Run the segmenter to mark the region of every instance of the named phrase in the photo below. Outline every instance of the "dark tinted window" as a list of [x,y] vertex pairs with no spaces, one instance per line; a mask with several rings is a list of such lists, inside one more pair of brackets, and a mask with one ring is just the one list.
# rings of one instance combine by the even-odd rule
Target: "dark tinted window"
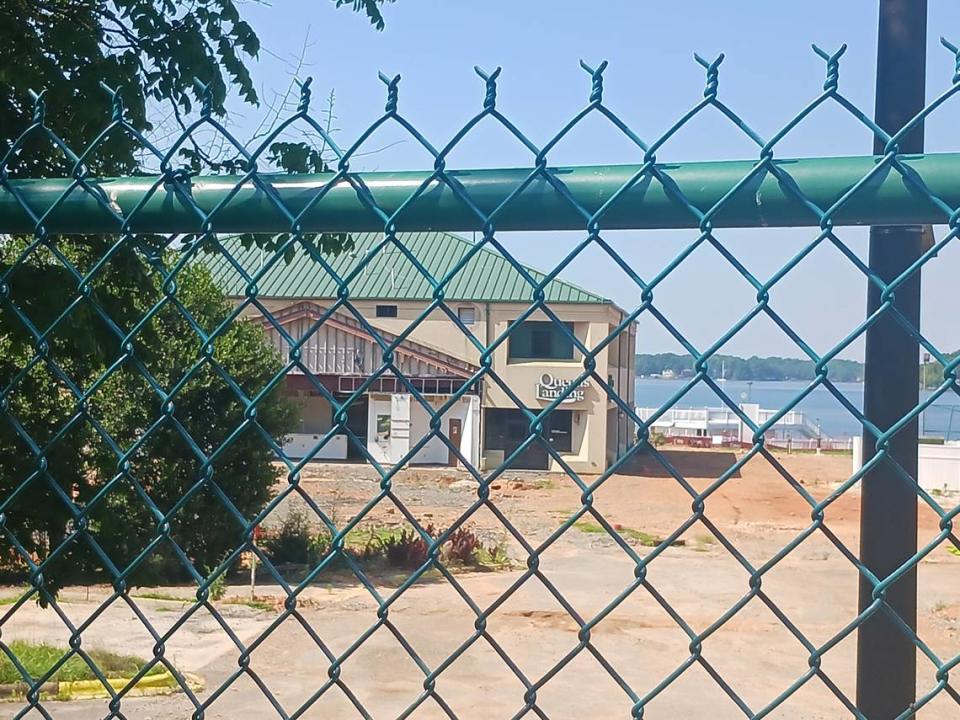
[[[492,450],[502,450],[509,454],[525,440],[529,433],[529,421],[520,410],[490,408],[485,411],[486,447]],[[560,452],[572,452],[572,411],[558,409],[549,414],[544,421],[544,436],[553,448]],[[537,409],[531,410],[536,415]]]
[[[551,321],[526,321],[510,333],[508,355],[510,359],[539,359],[570,360],[574,359],[574,345],[561,328]],[[572,323],[562,323],[572,334],[574,328]]]
[[397,317],[397,305],[376,305],[376,317],[389,317],[387,318]]

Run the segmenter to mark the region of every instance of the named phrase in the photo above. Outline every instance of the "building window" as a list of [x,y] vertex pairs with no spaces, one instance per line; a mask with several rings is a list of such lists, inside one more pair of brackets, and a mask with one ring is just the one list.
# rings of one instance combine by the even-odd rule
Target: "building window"
[[[514,452],[529,434],[529,421],[523,412],[518,409],[487,408],[485,412],[485,448],[491,450],[502,450],[506,456]],[[543,437],[554,450],[561,453],[573,453],[572,429],[573,425],[573,411],[556,409],[543,419]],[[518,468],[545,469],[549,465],[546,450],[541,443],[535,442],[524,450],[513,467]],[[530,411],[535,415],[540,411],[535,409]]]
[[[508,358],[512,360],[574,360],[574,346],[572,341],[561,328],[551,321],[525,321],[520,326],[513,329],[509,336]],[[562,323],[568,330],[573,334],[573,323]]]
[[393,318],[397,317],[398,310],[396,305],[376,305],[376,317]]
[[458,319],[465,325],[473,325],[476,321],[476,315],[475,308],[470,306],[463,306],[458,308]]

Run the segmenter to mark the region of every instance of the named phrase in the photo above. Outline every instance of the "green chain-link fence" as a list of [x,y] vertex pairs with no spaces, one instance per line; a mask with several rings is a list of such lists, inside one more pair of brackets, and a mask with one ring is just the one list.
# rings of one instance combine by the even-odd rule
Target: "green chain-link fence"
[[[125,122],[121,98],[114,92],[114,117],[87,148],[71,149],[47,126],[43,95],[34,98],[34,122],[0,160],[0,229],[4,251],[0,285],[1,329],[27,351],[9,354],[0,383],[0,406],[6,439],[21,462],[0,470],[0,552],[5,562],[22,568],[28,587],[0,612],[0,648],[22,680],[22,703],[7,705],[15,718],[59,715],[42,690],[64,665],[79,658],[92,669],[109,698],[95,710],[98,717],[135,717],[127,708],[136,683],[160,666],[170,673],[199,718],[210,717],[220,699],[246,675],[281,718],[305,717],[326,693],[343,693],[360,717],[371,716],[342,668],[377,630],[391,632],[418,670],[422,688],[400,715],[412,717],[425,708],[456,718],[443,686],[444,673],[478,643],[489,647],[524,687],[516,696],[515,717],[547,717],[537,694],[577,657],[589,657],[616,682],[636,717],[692,667],[698,665],[747,718],[770,716],[809,683],[820,683],[836,696],[848,717],[865,717],[822,665],[833,649],[876,615],[886,617],[932,665],[936,679],[900,717],[943,697],[960,713],[960,695],[950,681],[960,656],[941,657],[886,603],[886,592],[936,549],[960,544],[952,523],[960,508],[923,490],[889,452],[891,442],[937,399],[960,391],[955,378],[960,358],[950,358],[897,309],[894,294],[960,234],[960,156],[904,156],[897,143],[960,89],[960,51],[947,45],[956,58],[955,82],[895,136],[885,132],[839,90],[839,52],[816,51],[828,68],[822,92],[770,138],[763,137],[719,98],[720,61],[697,58],[708,78],[702,99],[653,142],[641,138],[604,104],[603,65],[583,67],[591,82],[588,105],[539,148],[496,106],[499,71],[478,73],[485,89],[481,110],[443,146],[434,145],[404,117],[399,107],[400,77],[381,77],[388,91],[385,112],[349,147],[342,149],[311,114],[309,81],[303,85],[299,109],[249,151],[211,116],[208,102],[171,148],[159,148]],[[830,378],[830,362],[881,320],[893,317],[943,369],[937,388],[891,427],[877,427]],[[895,467],[921,503],[939,517],[939,531],[887,577],[877,577],[825,521],[825,512],[879,465]],[[825,354],[817,354],[777,311],[772,296],[783,279],[821,245],[833,245],[881,294],[881,306]],[[819,387],[830,393],[863,427],[877,454],[825,497],[817,500],[764,443],[771,428]],[[826,642],[813,642],[763,588],[764,577],[815,533],[828,540],[872,588],[872,600]],[[708,370],[717,351],[757,316],[769,317],[816,366],[815,378],[762,425],[749,418]],[[710,517],[711,498],[758,455],[767,460],[809,509],[810,523],[762,565],[754,564]],[[704,644],[751,602],[762,602],[805,650],[809,666],[763,706],[751,706],[704,652]],[[651,425],[696,385],[708,386],[750,431],[750,441],[735,463],[698,491],[651,441]],[[700,246],[710,246],[756,291],[755,305],[709,347],[697,347],[657,308],[657,289]],[[742,596],[705,628],[695,629],[649,579],[648,571],[677,539],[695,527],[705,527],[746,574]],[[597,369],[597,359],[641,317],[661,325],[691,355],[694,372],[673,397],[645,421]],[[682,523],[647,549],[628,543],[593,503],[597,491],[639,453],[654,459],[689,497],[691,511]],[[667,675],[632,685],[593,639],[597,627],[642,587],[689,639],[689,651]],[[582,616],[540,566],[541,555],[584,519],[599,526],[632,563],[635,579],[598,613]],[[605,253],[636,285],[639,299],[607,337],[588,347],[548,301],[547,286],[587,248]],[[595,386],[635,427],[628,450],[597,477],[579,474],[544,436],[549,417],[584,380]],[[531,317],[547,317],[583,358],[579,374],[539,411],[530,411],[496,371],[493,355]],[[581,505],[542,541],[533,545],[491,496],[491,488],[529,446],[541,446],[579,492]],[[489,631],[488,622],[510,598],[531,582],[541,583],[579,627],[569,651],[543,674],[529,675]],[[449,286],[477,252],[497,251],[527,285],[528,306],[501,334],[481,339],[445,300]],[[442,414],[483,384],[498,387],[526,417],[528,434],[498,467],[480,470],[442,430]],[[492,604],[479,604],[443,559],[442,546],[481,511],[490,511],[521,550],[524,567]],[[432,533],[394,489],[396,475],[435,437],[457,457],[474,484],[473,500],[452,523]],[[475,626],[440,663],[428,664],[393,619],[392,608],[428,573],[441,576],[469,608]],[[433,313],[442,313],[478,354],[476,370],[437,407],[400,369],[398,350]],[[421,273],[432,298],[402,332],[385,338],[354,304],[352,288],[376,256],[387,249],[400,255]],[[388,377],[431,417],[430,428],[395,465],[380,463],[350,426],[349,408]],[[386,592],[347,549],[348,535],[384,504],[396,509],[428,547],[424,561]],[[305,344],[336,313],[346,313],[375,341],[380,361],[346,397],[333,393],[314,376],[302,357]],[[885,145],[882,156],[780,162],[774,155],[780,141],[822,104],[837,104]],[[348,519],[304,490],[300,476],[307,464],[335,435],[345,435],[379,476],[378,491]],[[304,703],[286,708],[250,664],[251,655],[288,619],[301,624],[326,658]],[[337,286],[336,297],[301,337],[291,337],[262,300],[257,284],[302,252]],[[289,458],[263,418],[264,405],[289,374],[301,374],[333,408],[333,426],[301,461]],[[345,568],[376,604],[368,625],[343,651],[333,651],[300,610],[303,594],[314,582]],[[255,529],[292,498],[299,498],[332,537],[329,546],[297,582],[291,582],[254,542]],[[220,578],[249,552],[285,596],[277,617],[251,640],[237,637],[212,598]],[[837,234],[842,225],[940,223],[946,231],[897,278],[884,282]],[[154,640],[154,655],[123,686],[113,687],[84,644],[85,634],[114,603],[128,606]],[[664,144],[701,113],[718,111],[758,148],[756,160],[663,167],[656,158]],[[198,612],[211,615],[232,643],[236,669],[201,693],[191,685],[165,649]],[[714,235],[714,228],[764,225],[816,227],[809,243],[768,279],[757,277]],[[282,464],[282,488],[252,514],[239,511],[217,469],[236,443],[251,435]],[[603,116],[635,146],[638,165],[555,169],[548,162],[552,149],[588,116]],[[194,597],[166,630],[156,628],[133,595],[131,578],[162,549],[195,584]],[[250,313],[259,314],[287,345],[277,367],[253,386],[235,381],[217,346]],[[181,296],[180,279],[208,251],[242,277],[243,297],[215,327],[204,326]],[[497,123],[529,150],[530,166],[519,170],[448,171],[446,159],[483,119]],[[648,227],[692,228],[694,239],[654,277],[641,277],[603,237],[606,230]],[[353,173],[350,165],[360,145],[385,123],[397,124],[435,159],[432,170],[405,173]],[[65,627],[70,647],[42,676],[31,675],[12,642],[19,616],[37,601]],[[272,144],[292,125],[307,127],[337,155],[334,169],[318,175],[276,176],[260,170]],[[545,276],[534,276],[501,244],[496,233],[516,229],[580,229],[584,234],[573,250]],[[201,440],[179,404],[185,388],[199,376],[216,379],[243,412],[213,445]],[[177,543],[186,508],[200,495],[208,496],[232,538],[230,550],[215,567],[203,567]],[[113,591],[81,617],[60,607],[55,567],[82,547]],[[149,542],[126,557],[110,557],[97,515],[116,492],[146,511]],[[185,444],[194,461],[178,501],[160,506],[136,468],[163,450],[157,436]],[[479,231],[475,245],[438,278],[404,242],[402,232],[435,228]],[[153,177],[97,178],[87,164],[110,133],[128,133],[160,169]],[[112,318],[110,299],[98,284],[133,252],[157,294],[133,317]],[[235,175],[197,176],[177,166],[177,151],[196,134],[214,129],[240,156]],[[115,469],[81,498],[70,494],[75,480],[55,457],[81,427],[95,439],[83,441],[109,456]],[[122,373],[138,378],[150,416],[135,429],[113,427],[98,414],[98,394]],[[160,377],[151,358],[149,325],[164,312],[174,312],[195,336],[189,361]],[[10,170],[23,146],[38,139],[57,145],[75,168],[67,179],[16,178]],[[75,323],[97,325],[103,372],[80,381],[56,337]],[[43,267],[66,292],[64,305],[40,323],[30,298],[43,291],[44,273],[21,280],[27,267]],[[341,276],[329,248],[371,229],[382,234],[370,250]],[[43,548],[30,515],[48,511],[25,501],[37,492],[65,518],[62,533]],[[264,247],[264,262],[253,271],[235,260],[222,234],[243,233]],[[37,372],[50,378],[59,402],[29,397]],[[20,416],[21,407],[45,402],[42,434]],[[76,248],[96,248],[93,259]]]

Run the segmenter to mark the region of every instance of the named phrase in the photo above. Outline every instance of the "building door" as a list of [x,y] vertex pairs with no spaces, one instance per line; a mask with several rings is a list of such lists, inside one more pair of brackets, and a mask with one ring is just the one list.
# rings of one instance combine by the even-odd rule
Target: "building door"
[[[365,395],[356,399],[347,409],[347,426],[357,438],[362,449],[352,439],[348,441],[347,452],[348,459],[360,460],[366,458],[364,454],[367,442],[367,437],[369,398]],[[337,397],[341,402],[350,396]]]
[[[461,446],[462,424],[462,420],[458,418],[451,418],[449,422],[448,437],[452,446],[460,450]],[[456,467],[459,461],[457,455],[448,446],[448,466],[452,467]]]

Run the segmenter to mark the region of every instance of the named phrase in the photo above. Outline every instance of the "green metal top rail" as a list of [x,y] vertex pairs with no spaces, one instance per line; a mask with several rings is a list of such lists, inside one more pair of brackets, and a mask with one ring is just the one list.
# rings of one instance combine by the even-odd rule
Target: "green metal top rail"
[[[834,226],[945,223],[949,217],[932,197],[951,207],[960,206],[960,153],[897,157],[906,173],[896,171],[879,156],[547,168],[531,179],[531,169],[445,170],[442,180],[433,172],[387,172],[356,174],[257,175],[256,180],[240,175],[201,176],[170,181],[161,176],[85,180],[87,192],[71,179],[8,180],[8,189],[0,188],[0,232],[31,233],[37,223],[23,207],[27,205],[49,233],[116,233],[129,217],[128,232],[194,233],[203,229],[203,217],[215,212],[217,232],[279,233],[292,230],[291,219],[276,205],[278,199],[303,231],[383,231],[383,217],[370,211],[370,199],[400,230],[482,230],[481,216],[460,198],[450,185],[456,182],[483,215],[495,220],[497,230],[582,230],[590,221],[577,206],[602,216],[603,229],[700,227],[705,216],[714,227],[779,226],[821,226],[826,212]],[[690,205],[701,210],[703,217],[691,212]]]
[[[822,90],[770,137],[763,137],[718,97],[720,56],[711,61],[695,56],[707,75],[702,97],[655,140],[646,142],[603,102],[605,61],[596,67],[580,62],[590,79],[589,102],[541,147],[534,143],[497,106],[499,68],[490,73],[474,68],[486,87],[482,108],[443,145],[435,145],[399,111],[399,76],[380,76],[388,92],[384,112],[347,147],[341,148],[310,113],[310,78],[301,84],[298,110],[248,148],[211,114],[210,87],[197,82],[202,101],[199,118],[187,126],[169,149],[159,148],[126,119],[120,93],[104,86],[113,99],[113,117],[101,133],[82,149],[73,149],[47,125],[44,93],[34,94],[33,122],[0,156],[0,232],[45,235],[51,233],[260,233],[444,231],[567,230],[698,228],[707,232],[714,227],[785,226],[902,225],[960,222],[960,154],[907,155],[902,144],[931,114],[960,91],[960,49],[944,40],[956,66],[952,84],[894,133],[887,133],[839,91],[839,64],[846,45],[832,53],[813,47],[827,68]],[[877,156],[788,159],[775,158],[779,143],[823,104],[835,104],[873,135]],[[746,160],[665,164],[656,155],[691,120],[705,111],[718,112],[757,147],[757,157]],[[636,165],[552,167],[548,156],[558,144],[590,114],[600,115],[636,147]],[[456,170],[446,166],[451,152],[484,120],[492,121],[530,151],[530,166],[510,169]],[[433,158],[432,167],[421,171],[358,173],[350,165],[365,142],[386,123],[396,125]],[[271,173],[270,150],[292,125],[305,125],[331,154],[331,173]],[[126,133],[160,175],[101,179],[90,167],[101,144],[113,133]],[[185,144],[200,130],[218,134],[238,157],[228,166],[243,174],[194,175],[178,165]],[[29,139],[50,141],[62,150],[70,171],[55,179],[17,177],[16,158]]]

